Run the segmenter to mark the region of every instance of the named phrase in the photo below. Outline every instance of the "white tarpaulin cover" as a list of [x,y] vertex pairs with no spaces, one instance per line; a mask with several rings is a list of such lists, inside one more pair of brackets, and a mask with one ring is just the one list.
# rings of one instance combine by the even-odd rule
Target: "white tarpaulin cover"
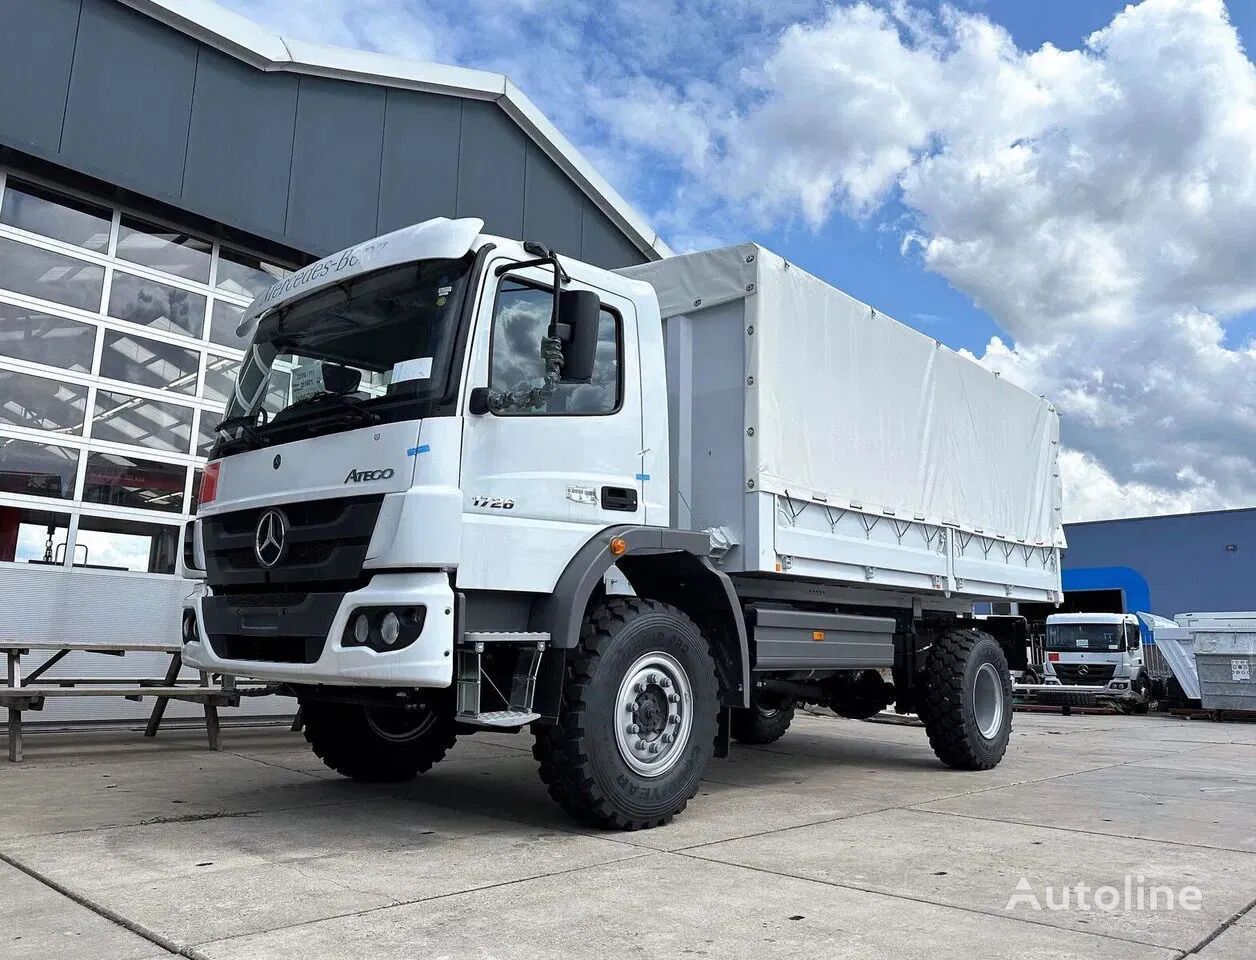
[[641,265],[620,272],[655,285],[664,317],[684,314],[701,323],[703,309],[741,297],[746,299],[748,373],[755,376],[746,403],[748,469],[760,489],[896,517],[955,525],[964,530],[1035,544],[1064,545],[1059,512],[1061,497],[1057,472],[1058,416],[1049,402],[1003,380],[989,370],[867,306],[756,245],[748,244]]

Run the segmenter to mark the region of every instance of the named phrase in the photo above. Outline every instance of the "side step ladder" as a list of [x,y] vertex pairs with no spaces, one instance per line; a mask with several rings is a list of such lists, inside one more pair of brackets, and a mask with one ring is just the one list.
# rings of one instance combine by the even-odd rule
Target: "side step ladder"
[[[542,632],[467,632],[457,651],[457,685],[456,694],[458,722],[488,728],[519,728],[539,719],[540,714],[533,712],[536,683],[542,656],[550,640],[550,634]],[[519,650],[508,700],[482,670],[482,656],[489,645],[519,646]],[[501,699],[507,699],[509,709],[480,712],[482,682],[487,682]]]

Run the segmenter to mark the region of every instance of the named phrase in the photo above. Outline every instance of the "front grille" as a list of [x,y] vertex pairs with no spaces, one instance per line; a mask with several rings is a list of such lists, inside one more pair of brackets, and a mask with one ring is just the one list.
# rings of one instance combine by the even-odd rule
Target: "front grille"
[[286,637],[264,638],[236,635],[219,635],[211,638],[210,646],[219,657],[230,660],[281,663],[315,663],[321,655],[324,641],[316,638]]
[[[207,581],[218,593],[232,593],[258,587],[307,585],[325,590],[331,585],[348,585],[361,580],[362,567],[382,504],[382,495],[311,501],[232,512],[205,518],[203,524]],[[285,550],[279,563],[269,569],[260,563],[255,552],[258,522],[271,508],[281,511],[286,521]]]
[[1112,680],[1116,668],[1115,664],[1094,663],[1082,664],[1071,663],[1067,665],[1057,662],[1052,665],[1055,672],[1063,684],[1091,686],[1105,686]]
[[283,663],[314,663],[319,659],[344,596],[341,592],[309,593],[276,591],[215,594],[202,600],[202,618],[209,645],[218,656],[231,660]]

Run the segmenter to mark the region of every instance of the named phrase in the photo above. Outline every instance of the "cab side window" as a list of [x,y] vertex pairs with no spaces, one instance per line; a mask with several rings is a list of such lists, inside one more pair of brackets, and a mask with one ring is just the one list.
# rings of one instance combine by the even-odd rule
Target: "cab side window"
[[620,405],[622,374],[622,338],[618,316],[605,307],[601,309],[596,357],[591,384],[556,384],[552,350],[545,343],[551,317],[552,297],[550,291],[506,278],[500,286],[494,311],[490,349],[490,404],[493,412],[500,415],[604,415],[614,413]]

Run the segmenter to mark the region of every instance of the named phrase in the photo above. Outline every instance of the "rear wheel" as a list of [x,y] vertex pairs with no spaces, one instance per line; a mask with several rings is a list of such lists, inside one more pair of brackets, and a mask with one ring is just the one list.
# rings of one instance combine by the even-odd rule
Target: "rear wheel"
[[713,661],[700,630],[679,610],[658,602],[636,598],[614,598],[594,608],[585,619],[579,646],[569,654],[559,722],[538,731],[534,752],[551,796],[573,816],[595,825],[623,829],[640,829],[664,824],[683,809],[695,792],[714,750],[718,712],[717,684]]
[[315,753],[328,767],[345,776],[364,782],[398,782],[408,780],[430,769],[455,743],[453,711],[442,709],[440,703],[411,708],[380,707],[320,701],[307,701],[303,703],[304,732]]
[[795,708],[792,703],[783,703],[779,705],[763,704],[756,699],[749,708],[738,708],[731,711],[730,730],[732,736],[740,742],[746,744],[768,744],[776,741],[788,730],[794,716]]
[[937,638],[925,655],[925,692],[919,712],[935,754],[947,765],[957,769],[976,770],[991,769],[1001,761],[1009,742],[1011,729],[1012,684],[1006,656],[996,640],[977,630],[951,630]]

